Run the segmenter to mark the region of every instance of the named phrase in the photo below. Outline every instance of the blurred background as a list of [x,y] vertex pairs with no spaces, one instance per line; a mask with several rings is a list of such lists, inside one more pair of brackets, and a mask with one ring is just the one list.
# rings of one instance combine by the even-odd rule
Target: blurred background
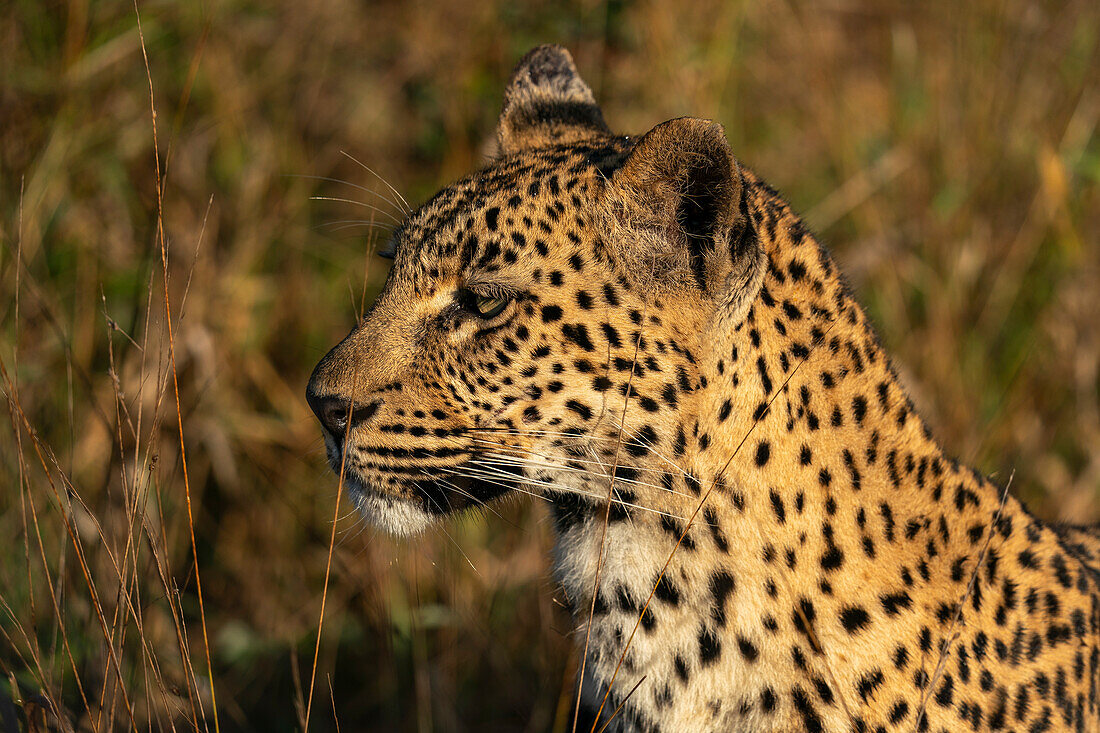
[[[302,391],[313,364],[346,333],[377,291],[389,263],[368,254],[398,214],[385,180],[413,204],[489,158],[504,83],[519,56],[538,42],[567,44],[615,130],[637,134],[668,118],[688,114],[722,121],[736,155],[786,194],[833,251],[877,326],[920,410],[952,453],[1012,486],[1042,518],[1088,523],[1100,519],[1100,7],[1093,1],[980,0],[777,2],[354,2],[350,0],[162,2],[121,2],[12,0],[0,6],[0,381],[7,407],[0,439],[0,728],[17,718],[27,730],[301,730],[331,731],[566,731],[575,661],[569,622],[547,570],[550,535],[544,508],[524,500],[450,523],[411,543],[381,537],[342,506]],[[324,582],[334,516],[335,542],[327,594]]]

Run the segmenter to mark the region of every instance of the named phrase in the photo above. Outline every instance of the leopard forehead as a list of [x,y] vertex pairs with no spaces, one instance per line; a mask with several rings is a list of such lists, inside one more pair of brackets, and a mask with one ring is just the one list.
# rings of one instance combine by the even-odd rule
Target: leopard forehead
[[[392,245],[396,259],[392,277],[438,271],[441,264],[469,266],[492,270],[511,264],[529,247],[544,257],[550,249],[545,240],[562,236],[562,231],[588,230],[591,224],[580,218],[588,207],[592,193],[620,161],[629,144],[627,138],[609,138],[596,145],[560,146],[508,156],[446,187],[410,215],[393,234]],[[485,237],[486,248],[481,248],[478,236]],[[471,261],[476,254],[480,261]]]

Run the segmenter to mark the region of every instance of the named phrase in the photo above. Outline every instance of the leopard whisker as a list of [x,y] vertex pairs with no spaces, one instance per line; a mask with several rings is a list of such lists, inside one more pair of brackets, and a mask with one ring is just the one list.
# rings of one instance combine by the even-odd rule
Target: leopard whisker
[[344,514],[337,517],[336,521],[339,522],[343,521],[357,513],[357,509],[353,507],[353,508],[348,511]]
[[[551,464],[541,464],[531,461],[508,456],[497,456],[494,454],[487,454],[485,459],[471,461],[472,464],[482,466],[494,466],[521,467],[528,465],[533,468],[540,468],[544,467],[555,468],[559,468]],[[610,478],[610,474],[595,474],[593,471],[571,468],[572,472],[594,477],[606,478]],[[615,492],[617,501],[622,502],[622,498],[615,487],[611,488]],[[624,481],[624,479],[619,479],[619,481]]]
[[[500,442],[489,441],[484,439],[474,438],[475,442],[483,443],[520,451],[550,460],[555,460],[555,457],[534,451],[528,448]],[[695,496],[686,493],[673,490],[660,485],[619,477],[618,481],[659,489],[690,498]],[[691,477],[690,473],[677,466],[668,459],[657,452],[650,449],[653,454],[667,463],[685,477]],[[647,473],[663,474],[667,472],[662,469],[630,465],[629,468],[638,472]],[[571,456],[567,460],[579,463],[597,465],[603,467],[607,466],[606,462],[595,460],[588,460]],[[580,470],[570,467],[551,464],[543,467],[558,468],[562,470]],[[645,448],[641,443],[630,443],[630,445],[638,445]],[[599,474],[606,478],[608,473]]]
[[[552,504],[554,499],[524,488],[520,485],[507,483],[503,481],[490,479],[478,473],[474,474],[468,474],[456,471],[446,470],[446,472],[461,477],[474,479],[520,493]],[[571,492],[595,499],[602,499],[603,497],[594,496],[580,492]],[[522,480],[508,475],[505,480],[521,481]],[[637,507],[643,510],[644,507]]]
[[[535,461],[524,457],[493,453],[484,455],[491,457],[499,462],[515,466],[529,466],[535,468],[546,468],[565,472],[587,474],[606,479],[611,477],[610,471],[597,472],[566,465]],[[616,483],[629,484],[658,490],[693,499],[693,495],[648,482],[620,477],[615,477]],[[607,468],[607,463],[570,458],[581,463],[587,463]],[[551,458],[541,454],[531,453],[537,456],[549,459]],[[629,468],[634,469],[631,465]]]
[[376,228],[389,231],[393,231],[397,226],[380,222],[376,220],[356,219],[343,219],[324,223],[319,226],[325,227],[330,231],[341,231],[353,228]]
[[[614,438],[609,437],[580,435],[556,431],[534,430],[520,430],[505,428],[473,428],[466,431],[470,433],[481,432],[507,434],[519,436],[538,435],[575,438],[590,441],[600,441],[610,443],[617,442]],[[636,439],[622,443],[625,445],[634,445],[642,447],[673,469],[686,477],[691,475],[650,444]],[[644,470],[657,471],[657,469],[641,469]]]
[[403,196],[383,177],[371,168],[354,157],[345,151],[341,150],[340,153],[367,171],[385,185],[399,200],[406,214],[411,213],[411,207]]
[[441,487],[452,491],[472,501],[477,507],[486,509],[491,512],[499,518],[505,521],[508,521],[489,504],[463,489],[453,482],[437,477],[433,477],[434,481],[441,485]]
[[[523,477],[517,477],[510,473],[486,470],[485,469],[459,472],[443,468],[444,472],[467,478],[485,480],[496,485],[515,489],[543,499],[552,503],[552,499],[524,490],[517,486],[492,481],[488,478],[497,478],[534,485],[545,486],[559,492],[575,494],[599,501],[606,501],[606,496],[599,494],[593,494],[573,489],[567,489],[551,482]],[[613,503],[632,508],[683,521],[684,517],[671,513],[615,498]]]
[[355,540],[360,536],[371,526],[361,514],[355,523],[341,538],[337,547],[342,547]]
[[[527,446],[522,446],[500,441],[494,441],[483,438],[475,438],[472,439],[477,442],[493,445],[526,452],[546,458],[554,459],[557,457],[541,453],[534,450]],[[603,461],[595,460],[586,461],[576,456],[571,455],[564,457],[569,460],[590,463],[597,463],[600,465],[605,465]],[[659,473],[663,472],[662,470],[650,468],[642,466],[631,466],[634,470]],[[623,445],[636,445],[640,447],[647,447],[640,443],[626,443]],[[599,458],[598,455],[593,458]]]
[[324,176],[301,174],[287,174],[286,177],[298,178],[336,183],[347,186],[372,195],[389,204],[402,213],[407,213],[398,201],[375,190],[349,181],[332,177]]
[[532,492],[524,489],[520,486],[509,484],[498,480],[494,480],[480,473],[474,473],[457,471],[449,469],[441,469],[446,473],[453,475],[460,478],[464,478],[482,481],[489,484],[512,490],[552,503],[552,499],[544,495]]
[[[436,527],[443,533],[462,556],[474,572],[480,577],[480,573],[476,568],[467,554],[447,530],[443,523],[436,523]],[[428,501],[435,505],[443,514],[447,514],[443,507],[428,494],[423,494]],[[448,499],[447,503],[449,508],[453,510]],[[432,478],[426,475],[422,473],[426,478]]]
[[373,211],[381,215],[389,218],[395,225],[400,226],[403,222],[388,211],[368,203],[342,197],[322,196],[311,196],[309,200],[320,201],[328,201],[346,203],[362,207]]

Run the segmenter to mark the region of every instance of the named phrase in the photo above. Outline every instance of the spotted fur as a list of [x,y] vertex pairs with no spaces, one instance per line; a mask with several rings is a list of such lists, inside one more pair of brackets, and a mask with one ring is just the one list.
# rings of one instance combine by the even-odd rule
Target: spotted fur
[[[396,260],[382,293],[361,324],[317,365],[307,394],[325,429],[329,458],[371,521],[395,533],[413,534],[440,516],[520,490],[549,499],[556,535],[555,574],[575,609],[578,645],[587,645],[583,698],[590,715],[600,708],[613,729],[637,731],[1100,731],[1100,537],[1098,530],[1039,522],[1005,489],[946,455],[909,401],[864,312],[851,296],[830,256],[778,194],[732,157],[720,125],[688,117],[663,123],[639,139],[612,135],[567,52],[545,45],[521,60],[506,94],[498,132],[502,154],[491,165],[441,191],[406,220],[394,237]],[[482,315],[483,303],[504,304],[498,314]]]

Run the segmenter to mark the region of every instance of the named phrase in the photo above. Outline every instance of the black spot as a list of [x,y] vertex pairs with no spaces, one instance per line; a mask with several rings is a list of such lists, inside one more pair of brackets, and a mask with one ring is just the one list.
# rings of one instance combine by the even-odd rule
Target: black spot
[[677,391],[675,386],[671,383],[666,383],[661,392],[662,400],[670,407],[675,408],[678,403]]
[[739,650],[742,656],[747,662],[752,663],[756,661],[759,656],[759,651],[755,645],[748,639],[738,635],[737,640]]
[[728,573],[724,571],[718,571],[711,578],[710,588],[714,601],[713,615],[715,620],[719,627],[724,627],[726,620],[725,609],[725,605],[728,598],[735,590],[735,585],[733,577]]
[[486,210],[485,217],[486,225],[490,231],[496,231],[498,224],[498,218],[500,210],[499,207],[493,207]]
[[859,395],[853,398],[852,406],[853,414],[858,425],[862,425],[867,409],[867,399],[861,395]]
[[724,536],[718,523],[717,515],[712,508],[708,507],[704,509],[704,518],[706,523],[709,528],[717,548],[724,553],[728,553],[729,549],[728,542]]
[[820,733],[824,730],[822,722],[804,690],[797,686],[792,689],[792,698],[796,708],[802,717],[803,723],[803,729],[809,733]]
[[840,618],[842,625],[849,634],[853,634],[862,630],[868,626],[870,622],[870,616],[864,608],[857,606],[850,606],[841,611]]
[[826,550],[822,555],[820,561],[821,566],[824,570],[829,571],[835,570],[843,565],[844,555],[840,548],[830,542]]
[[678,677],[682,681],[687,682],[689,678],[689,673],[685,661],[681,656],[677,655],[674,660],[674,668]]
[[592,412],[590,408],[577,400],[571,399],[566,402],[566,407],[578,415],[585,420],[589,420],[592,416]]
[[658,442],[658,438],[653,428],[647,424],[642,427],[635,435],[632,441],[626,444],[628,452],[637,457],[644,455],[649,451],[650,447],[654,445]]
[[782,305],[785,315],[792,320],[798,320],[804,316],[799,309],[793,304],[788,301],[784,301]]
[[604,335],[608,342],[613,347],[620,347],[622,344],[618,331],[609,323],[600,324],[604,334]]
[[716,661],[719,657],[721,653],[721,643],[717,636],[710,629],[703,628],[699,635],[700,661],[703,666],[708,666]]
[[662,575],[655,586],[655,596],[660,600],[672,606],[678,606],[681,598],[679,590],[672,583],[666,575]]
[[686,448],[686,437],[683,426],[679,424],[674,444],[674,454],[677,456],[683,456]]
[[624,585],[619,584],[616,588],[615,595],[618,607],[623,611],[630,614],[636,613],[638,609],[637,603],[628,590]]
[[582,522],[591,515],[593,508],[589,502],[576,494],[569,493],[556,495],[551,505],[551,509],[556,530],[560,533],[564,533],[572,527]]
[[786,515],[784,503],[781,497],[775,490],[770,490],[770,498],[773,510],[779,523],[784,524],[786,519]]
[[590,352],[596,349],[590,338],[585,324],[577,324],[565,324],[562,328],[563,335],[568,339],[574,342],[583,349]]
[[760,441],[758,444],[755,456],[755,462],[758,467],[762,467],[767,464],[770,456],[770,444],[766,441]]
[[773,384],[770,378],[765,360],[763,356],[759,356],[757,362],[757,366],[760,377],[763,390],[766,396],[770,396],[773,388]]
[[857,692],[865,703],[873,696],[875,691],[884,683],[884,676],[881,670],[876,669],[863,675],[857,684]]
[[816,689],[821,700],[825,703],[831,705],[834,700],[834,696],[833,692],[825,680],[820,677],[815,676],[813,680]]
[[544,323],[548,323],[556,321],[560,319],[562,315],[562,310],[559,306],[553,305],[542,306],[541,312],[541,316]]

